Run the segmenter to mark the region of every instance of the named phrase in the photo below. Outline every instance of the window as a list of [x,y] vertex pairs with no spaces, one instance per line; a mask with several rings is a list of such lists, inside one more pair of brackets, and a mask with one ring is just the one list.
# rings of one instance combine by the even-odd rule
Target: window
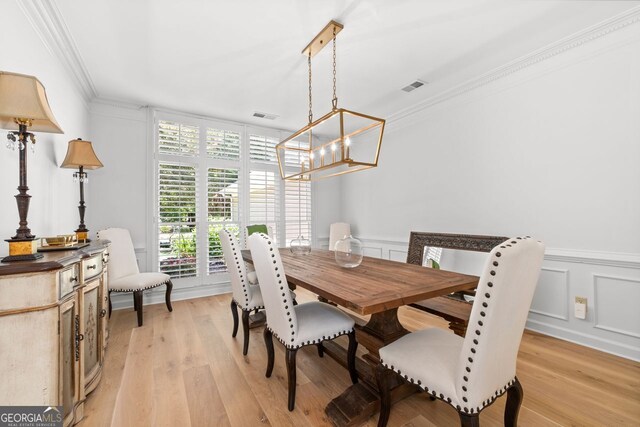
[[301,234],[307,239],[311,239],[311,184],[307,181],[284,181],[285,185],[285,207],[286,227],[286,241],[288,246],[292,240],[297,238]]
[[223,228],[233,231],[236,236],[239,234],[240,214],[239,207],[239,169],[235,168],[224,169],[214,168],[208,168],[208,189],[207,193],[208,197],[208,242],[209,246],[208,261],[208,274],[226,271],[223,255],[218,233]]
[[159,263],[159,271],[175,277],[192,277],[197,275],[197,246],[195,230],[196,224],[197,194],[197,169],[193,166],[165,163],[158,163],[158,197],[159,239],[158,243]]
[[264,224],[271,228],[274,236],[277,242],[278,230],[278,225],[280,217],[280,190],[279,186],[280,176],[276,171],[250,170],[250,192],[249,196],[250,204],[249,224]]
[[[249,224],[266,224],[273,232],[273,238],[283,246],[287,245],[301,233],[310,240],[312,230],[311,209],[311,185],[307,182],[286,182],[281,179],[275,149],[282,135],[277,131],[156,112],[156,138],[154,167],[156,183],[155,202],[157,219],[153,226],[157,241],[155,254],[158,270],[169,275],[174,279],[197,283],[224,281],[226,276],[216,276],[227,271],[218,234],[222,228],[229,230],[239,238],[244,238],[243,228]],[[287,166],[296,167],[299,163],[299,159],[287,159]]]

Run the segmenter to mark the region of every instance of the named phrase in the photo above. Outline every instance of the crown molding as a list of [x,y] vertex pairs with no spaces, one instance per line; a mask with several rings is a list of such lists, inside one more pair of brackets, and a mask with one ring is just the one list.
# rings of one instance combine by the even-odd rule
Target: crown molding
[[386,125],[392,125],[401,120],[433,106],[491,83],[546,60],[634,24],[640,22],[640,5],[592,26],[557,41],[508,63],[437,94],[409,107],[400,110],[388,117]]
[[64,66],[71,74],[74,82],[79,89],[86,105],[97,96],[97,92],[73,38],[54,0],[22,0],[17,2],[19,6],[46,47],[53,55],[59,59]]

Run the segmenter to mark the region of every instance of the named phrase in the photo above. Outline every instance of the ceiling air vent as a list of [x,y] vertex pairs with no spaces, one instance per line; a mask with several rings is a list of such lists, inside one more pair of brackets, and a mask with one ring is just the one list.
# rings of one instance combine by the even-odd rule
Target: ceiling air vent
[[270,120],[274,120],[279,117],[278,115],[265,113],[259,112],[254,112],[253,115],[253,117],[265,119]]
[[401,89],[406,92],[410,92],[426,84],[427,83],[419,80],[417,80],[407,86]]

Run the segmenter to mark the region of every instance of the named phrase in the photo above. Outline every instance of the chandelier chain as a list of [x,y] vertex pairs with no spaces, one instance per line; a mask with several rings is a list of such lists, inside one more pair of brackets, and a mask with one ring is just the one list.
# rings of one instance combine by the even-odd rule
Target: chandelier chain
[[337,110],[337,102],[338,102],[336,86],[336,28],[334,24],[333,31],[333,93],[332,106],[333,110]]
[[308,118],[310,124],[313,120],[312,105],[312,77],[311,56],[311,52],[309,52],[308,59],[308,76],[309,84],[308,88],[309,104],[309,109]]

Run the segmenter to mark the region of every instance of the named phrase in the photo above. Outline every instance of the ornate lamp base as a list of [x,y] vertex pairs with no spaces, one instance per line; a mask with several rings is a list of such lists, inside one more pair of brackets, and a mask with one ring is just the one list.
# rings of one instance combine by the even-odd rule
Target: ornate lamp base
[[75,230],[76,235],[78,242],[84,241],[88,241],[88,235],[89,230],[83,230],[77,229],[79,230]]
[[1,260],[2,262],[23,261],[32,261],[43,257],[43,254],[37,252],[37,240],[33,239],[9,239],[5,240],[9,243],[9,256],[5,257]]

